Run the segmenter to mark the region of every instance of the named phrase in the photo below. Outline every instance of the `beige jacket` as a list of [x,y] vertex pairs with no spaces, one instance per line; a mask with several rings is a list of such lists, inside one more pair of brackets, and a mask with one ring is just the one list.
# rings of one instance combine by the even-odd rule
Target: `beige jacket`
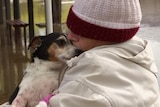
[[109,45],[97,47],[85,52],[78,57],[73,59],[68,62],[68,68],[67,68],[62,81],[58,90],[58,94],[50,99],[50,106],[53,107],[160,107],[160,102],[159,97],[160,99],[159,89],[157,79],[157,71],[152,54],[151,50],[147,41],[145,41],[135,36],[133,39],[126,42],[113,45]]

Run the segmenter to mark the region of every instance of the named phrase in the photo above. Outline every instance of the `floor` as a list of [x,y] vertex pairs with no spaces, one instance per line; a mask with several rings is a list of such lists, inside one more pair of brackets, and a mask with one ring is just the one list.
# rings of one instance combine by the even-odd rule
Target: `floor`
[[[20,81],[23,75],[23,71],[28,63],[29,63],[30,55],[29,51],[24,48],[23,37],[17,37],[19,38],[17,43],[14,43],[14,32],[12,32],[12,39],[10,39],[9,31],[6,28],[5,24],[1,25],[0,26],[0,104],[1,104],[6,101],[7,101],[8,98],[13,91],[16,86]],[[143,15],[142,25],[140,31],[136,34],[139,36],[143,38],[145,38],[151,41],[152,48],[154,53],[157,65],[160,72],[160,60],[159,56],[160,50],[160,7],[160,0],[141,0],[142,9]]]

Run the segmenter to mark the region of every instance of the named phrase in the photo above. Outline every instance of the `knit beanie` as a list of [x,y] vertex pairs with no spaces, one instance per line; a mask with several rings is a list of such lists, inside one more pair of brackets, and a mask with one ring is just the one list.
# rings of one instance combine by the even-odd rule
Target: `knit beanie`
[[113,42],[122,42],[126,41],[130,39],[135,35],[139,28],[142,17],[142,15],[139,0],[75,0],[75,3],[71,6],[67,19],[67,25],[70,30],[74,33],[78,35],[93,39],[104,41]]

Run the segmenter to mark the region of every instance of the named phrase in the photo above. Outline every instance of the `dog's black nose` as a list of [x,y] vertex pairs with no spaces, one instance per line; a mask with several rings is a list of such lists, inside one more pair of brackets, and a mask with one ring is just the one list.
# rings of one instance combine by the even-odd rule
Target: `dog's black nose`
[[81,49],[76,49],[75,52],[75,56],[79,56],[80,54],[84,52],[85,51],[79,50]]

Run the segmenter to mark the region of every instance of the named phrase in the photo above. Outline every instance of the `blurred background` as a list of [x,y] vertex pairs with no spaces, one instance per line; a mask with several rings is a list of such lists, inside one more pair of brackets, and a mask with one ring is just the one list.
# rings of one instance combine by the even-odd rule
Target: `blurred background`
[[[47,5],[46,1],[50,1],[48,0],[0,0],[0,104],[1,104],[8,100],[8,98],[14,90],[15,86],[20,82],[23,75],[23,72],[27,65],[30,61],[30,53],[27,49],[27,46],[32,37],[40,35],[45,35],[47,32],[47,27],[46,18],[47,20],[46,9]],[[155,60],[158,67],[159,72],[160,70],[160,57],[157,56],[160,54],[160,0],[140,0],[143,16],[141,28],[137,34],[138,36],[149,40],[151,44],[155,57]],[[52,13],[53,31],[63,32],[65,33],[67,32],[67,28],[65,24],[65,23],[69,8],[74,2],[74,0],[51,0],[51,4],[52,8]],[[13,23],[14,19],[21,21],[17,28],[13,27]],[[25,38],[26,40],[26,46],[25,45]],[[24,32],[24,29],[26,29],[26,32]]]

